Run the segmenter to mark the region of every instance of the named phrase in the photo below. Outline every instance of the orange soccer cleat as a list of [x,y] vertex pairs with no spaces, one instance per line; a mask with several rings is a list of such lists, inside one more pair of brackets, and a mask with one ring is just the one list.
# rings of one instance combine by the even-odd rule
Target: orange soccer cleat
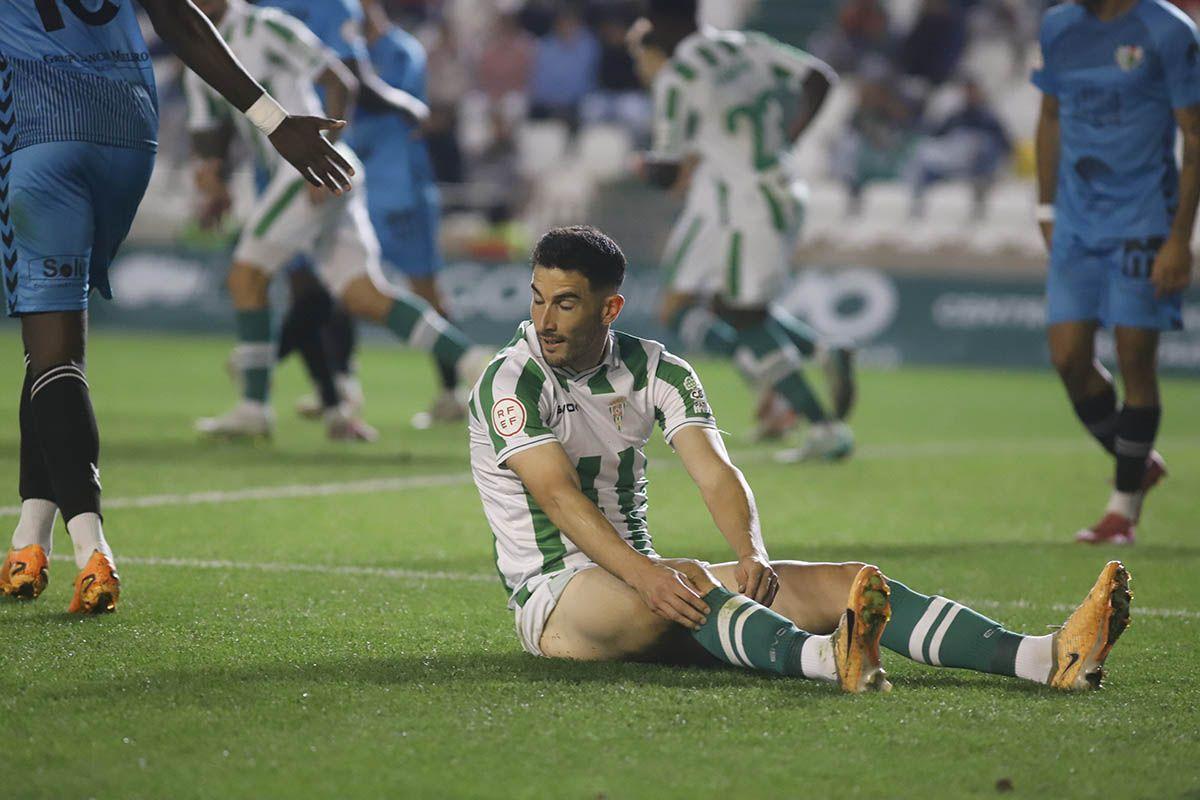
[[114,612],[120,593],[120,580],[112,560],[99,550],[95,550],[87,563],[76,578],[74,595],[68,609],[68,613],[79,614],[94,614]]
[[838,678],[843,691],[850,693],[861,693],[871,691],[890,691],[892,686],[880,664],[880,640],[884,629],[891,617],[890,592],[886,579],[876,566],[866,565],[860,570],[851,587],[846,609],[837,628],[832,636]]
[[36,599],[44,590],[48,583],[48,561],[45,551],[36,543],[17,550],[10,550],[0,570],[0,594],[25,599]]

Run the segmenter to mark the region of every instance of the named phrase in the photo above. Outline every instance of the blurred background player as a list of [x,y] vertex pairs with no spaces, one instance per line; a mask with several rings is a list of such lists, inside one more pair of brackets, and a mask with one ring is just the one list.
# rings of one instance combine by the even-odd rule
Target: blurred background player
[[[85,373],[88,294],[93,287],[109,298],[108,268],[131,225],[153,169],[158,130],[158,106],[154,76],[131,0],[107,0],[102,4],[6,3],[0,7],[0,236],[8,314],[20,317],[26,354],[26,370],[20,405],[21,514],[8,556],[0,570],[0,593],[35,599],[47,585],[54,520],[60,510],[73,543],[78,574],[69,612],[112,612],[119,598],[120,584],[100,516],[99,437]],[[338,123],[317,117],[292,117],[237,63],[207,20],[191,5],[170,0],[140,0],[157,32],[184,62],[264,134],[265,144],[298,169],[317,191],[324,185],[338,193],[350,186],[351,165],[320,136]]]
[[[362,193],[329,201],[310,192],[275,163],[271,165],[272,178],[246,223],[234,253],[228,282],[237,321],[238,347],[235,360],[241,370],[242,403],[223,416],[196,421],[199,432],[221,437],[259,437],[271,434],[272,417],[268,403],[274,356],[268,299],[269,279],[299,254],[312,258],[328,291],[353,315],[380,323],[411,346],[430,352],[448,369],[474,377],[481,354],[472,352],[469,340],[422,300],[408,293],[387,294],[376,284],[379,274],[379,245],[372,230]],[[300,106],[320,109],[314,82],[325,85],[332,104],[345,108],[358,84],[350,71],[297,20],[277,9],[254,7],[240,0],[202,0],[198,5],[220,30],[249,71]],[[229,141],[221,134],[225,109],[193,75],[186,79],[192,127],[200,153],[209,155],[208,147]],[[327,423],[334,438],[374,438],[338,405],[326,409]],[[337,147],[354,164],[358,159],[347,145]],[[255,134],[241,126],[246,137]]]
[[[346,139],[363,160],[368,176],[368,211],[381,247],[383,264],[402,273],[413,293],[426,300],[442,317],[449,317],[436,278],[443,263],[438,240],[441,203],[430,157],[420,129],[411,117],[385,105],[369,103],[359,108]],[[364,0],[364,31],[370,63],[383,81],[427,103],[427,61],[424,47],[415,37],[391,22],[378,0]],[[441,389],[428,410],[417,415],[412,422],[419,427],[465,419],[465,396],[459,396],[457,374],[435,360]]]
[[[297,410],[303,418],[319,419],[338,406],[364,434],[371,431],[360,418],[366,398],[355,367],[354,354],[358,344],[353,318],[335,302],[317,278],[312,264],[302,255],[287,266],[291,303],[281,324],[276,356],[281,360],[293,352],[300,352],[316,392],[297,401]],[[422,99],[400,88],[398,82],[386,83],[375,70],[363,33],[364,17],[360,0],[260,0],[259,5],[279,8],[302,22],[326,47],[333,51],[359,82],[359,95],[354,114],[370,114],[401,119],[416,124],[426,120],[430,111]],[[370,132],[346,140],[357,152],[374,144]],[[378,200],[378,191],[367,200],[369,207]],[[318,95],[324,104],[327,99],[318,86]]]
[[[1036,141],[1039,184],[1038,216],[1050,255],[1047,295],[1049,351],[1080,420],[1116,461],[1114,489],[1101,521],[1077,533],[1077,542],[1132,544],[1145,495],[1167,473],[1162,459],[1153,448],[1162,412],[1157,377],[1159,333],[1182,328],[1182,292],[1190,283],[1192,234],[1200,195],[1200,44],[1194,23],[1179,10],[1160,0],[1088,0],[1053,8],[1046,14],[1041,31],[1042,64],[1032,78],[1044,94]],[[1120,408],[1110,373],[1095,358],[1095,336],[1098,326],[1112,327],[1125,393]],[[1176,127],[1183,130],[1183,172],[1175,166]]]
[[646,177],[660,187],[687,190],[686,206],[672,233],[663,260],[669,285],[659,313],[688,349],[731,357],[746,380],[764,395],[760,405],[761,433],[779,435],[798,414],[811,424],[802,448],[780,454],[782,460],[842,459],[853,451],[853,435],[844,420],[852,405],[854,392],[850,352],[841,349],[828,354],[834,406],[829,412],[803,374],[803,360],[818,353],[817,335],[803,323],[771,305],[791,272],[791,260],[803,221],[803,188],[785,164],[789,150],[817,115],[836,76],[830,67],[814,57],[761,35],[698,27],[695,0],[651,0],[646,18],[631,31],[631,43],[643,81],[653,86],[655,119],[652,151],[644,160]]

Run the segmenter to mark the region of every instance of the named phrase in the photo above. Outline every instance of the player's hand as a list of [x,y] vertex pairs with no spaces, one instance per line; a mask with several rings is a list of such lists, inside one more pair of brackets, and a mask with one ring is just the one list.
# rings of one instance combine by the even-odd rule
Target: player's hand
[[778,577],[765,554],[755,553],[747,556],[740,558],[735,569],[735,578],[737,582],[738,592],[768,607],[772,604],[778,589]]
[[1152,267],[1151,281],[1155,288],[1157,297],[1178,293],[1186,289],[1191,282],[1192,258],[1190,244],[1180,237],[1170,236],[1159,250]]
[[661,563],[652,563],[635,579],[634,587],[651,611],[659,616],[693,630],[697,629],[704,624],[710,610],[691,581],[681,572]]
[[300,116],[288,116],[269,138],[277,151],[314,186],[322,186],[339,195],[352,188],[350,177],[355,174],[353,167],[322,135],[322,131],[338,131],[345,127],[345,122],[318,117]]
[[1054,222],[1040,222],[1039,225],[1041,232],[1047,251],[1047,252],[1051,252],[1054,232]]

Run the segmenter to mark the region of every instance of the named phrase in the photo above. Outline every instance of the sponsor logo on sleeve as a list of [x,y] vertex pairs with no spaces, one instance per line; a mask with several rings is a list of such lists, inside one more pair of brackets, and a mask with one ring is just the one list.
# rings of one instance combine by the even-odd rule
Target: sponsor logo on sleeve
[[523,404],[514,397],[506,397],[498,400],[493,404],[491,414],[493,427],[501,437],[509,438],[518,434],[524,429],[526,421],[526,413]]

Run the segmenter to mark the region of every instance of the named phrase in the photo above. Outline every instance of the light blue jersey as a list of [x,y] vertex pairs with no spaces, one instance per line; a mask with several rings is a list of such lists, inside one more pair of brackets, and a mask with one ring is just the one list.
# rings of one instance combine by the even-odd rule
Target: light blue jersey
[[1033,81],[1043,92],[1058,98],[1061,144],[1056,199],[1056,217],[1047,284],[1048,323],[1095,321],[1106,326],[1170,331],[1182,327],[1182,294],[1158,297],[1150,278],[1154,261],[1170,230],[1179,202],[1179,176],[1175,153],[1177,123],[1173,111],[1200,104],[1200,44],[1194,24],[1182,12],[1162,0],[1139,0],[1129,11],[1110,21],[1101,21],[1080,4],[1063,4],[1048,11],[1041,29],[1042,66],[1034,72]]
[[363,12],[359,0],[259,0],[258,5],[279,8],[300,21],[343,61],[351,59],[368,59],[366,45],[362,35]]
[[0,83],[5,85],[10,106],[0,111],[0,134],[12,150],[50,142],[79,141],[102,145],[153,151],[156,147],[158,120],[157,98],[151,60],[136,17],[133,0],[5,0],[0,3]]
[[[369,213],[381,244],[384,262],[411,277],[428,277],[440,269],[441,257],[437,241],[440,212],[440,198],[428,149],[411,121],[398,111],[377,111],[364,108],[359,110],[348,132],[348,140],[362,159],[366,168]],[[387,83],[427,103],[427,59],[425,49],[414,36],[397,27],[369,45],[369,55],[375,71]]]
[[1044,92],[1057,98],[1060,106],[1061,153],[1056,200],[1056,228],[1067,230],[1085,242],[1164,235],[1169,230],[1178,202],[1179,179],[1175,156],[1176,126],[1173,110],[1200,104],[1200,44],[1194,24],[1184,13],[1163,0],[1139,0],[1127,14],[1102,22],[1081,5],[1072,3],[1055,7],[1045,15],[1040,36],[1043,65],[1033,74],[1033,82]]

